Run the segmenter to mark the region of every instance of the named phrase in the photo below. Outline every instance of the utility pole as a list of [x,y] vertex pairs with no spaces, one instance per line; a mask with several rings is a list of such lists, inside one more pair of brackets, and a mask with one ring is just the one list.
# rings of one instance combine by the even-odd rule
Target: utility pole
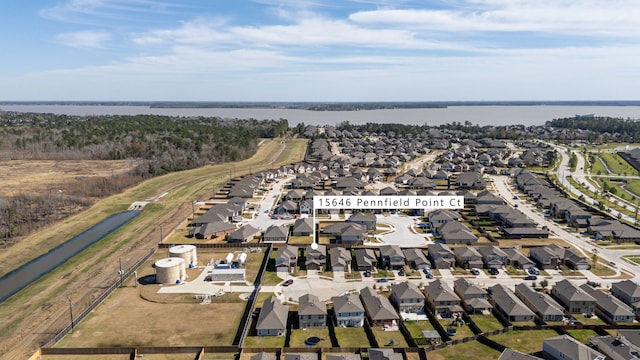
[[122,261],[120,257],[119,262],[119,268],[118,273],[120,276],[120,287],[122,287],[123,283],[123,278],[124,272],[122,268]]
[[68,299],[69,308],[71,323],[71,332],[75,331],[74,330],[74,326],[73,309],[73,303],[69,297]]

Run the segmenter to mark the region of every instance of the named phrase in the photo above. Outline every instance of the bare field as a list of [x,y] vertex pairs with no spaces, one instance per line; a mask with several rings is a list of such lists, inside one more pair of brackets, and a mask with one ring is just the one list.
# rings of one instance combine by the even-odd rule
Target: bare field
[[89,177],[105,177],[125,173],[136,164],[129,160],[116,160],[112,161],[92,160],[9,160],[0,162],[0,181],[3,185],[0,189],[0,196],[8,196],[20,194],[47,194],[51,192],[63,191],[73,186],[79,179]]
[[173,295],[175,302],[166,301],[162,302],[149,301],[142,294],[146,292],[156,293],[160,285],[141,285],[135,288],[130,281],[126,287],[119,289],[80,323],[56,346],[63,347],[107,347],[142,346],[231,345],[246,303],[239,299],[221,303],[202,304],[186,294]]

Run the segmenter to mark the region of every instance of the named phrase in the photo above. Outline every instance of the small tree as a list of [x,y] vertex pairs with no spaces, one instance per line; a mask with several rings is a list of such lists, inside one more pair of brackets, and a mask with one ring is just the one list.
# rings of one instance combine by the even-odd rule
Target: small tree
[[543,279],[540,283],[540,285],[543,289],[548,288],[546,287],[550,284],[549,283],[547,279]]

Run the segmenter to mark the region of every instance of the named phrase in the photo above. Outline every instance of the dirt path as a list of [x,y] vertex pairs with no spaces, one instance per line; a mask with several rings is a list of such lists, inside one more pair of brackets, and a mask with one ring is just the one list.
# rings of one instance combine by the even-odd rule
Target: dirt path
[[[162,228],[166,235],[168,230],[177,228],[180,223],[191,214],[191,201],[198,196],[203,196],[227,182],[230,168],[251,168],[256,171],[300,160],[305,154],[283,154],[289,143],[297,151],[304,147],[289,141],[286,145],[269,141],[264,143],[252,158],[233,164],[222,164],[168,175],[162,178],[152,179],[123,193],[104,200],[96,206],[112,207],[112,202],[130,202],[141,197],[147,198],[171,188],[175,190],[148,207],[135,219],[105,239],[37,281],[3,303],[0,312],[2,323],[0,330],[0,359],[23,359],[29,357],[69,323],[70,317],[68,300],[72,300],[74,313],[78,314],[84,309],[118,278],[119,259],[126,266],[133,263],[157,246]],[[37,244],[38,238],[57,232],[62,239],[68,238],[66,231],[73,231],[73,223],[66,221],[50,227],[40,234],[33,234],[33,241]],[[80,217],[99,213],[95,208],[78,215]],[[26,251],[19,246],[8,251]],[[8,259],[12,254],[2,254]]]

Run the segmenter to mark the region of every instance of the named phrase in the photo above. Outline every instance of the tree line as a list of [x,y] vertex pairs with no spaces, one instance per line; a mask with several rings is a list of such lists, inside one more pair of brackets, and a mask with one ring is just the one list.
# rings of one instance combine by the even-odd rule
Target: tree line
[[638,120],[609,117],[583,116],[577,116],[573,117],[556,119],[546,122],[547,126],[564,129],[590,131],[587,141],[594,142],[598,141],[603,142],[611,140],[618,142],[632,142],[640,139],[640,123]]
[[151,115],[119,116],[76,116],[34,113],[0,112],[0,160],[119,160],[130,159],[134,165],[127,173],[103,177],[89,177],[80,180],[63,193],[35,194],[19,194],[9,197],[0,198],[0,240],[6,246],[35,230],[85,209],[96,199],[117,193],[148,178],[170,172],[194,168],[213,163],[241,160],[254,154],[260,138],[271,138],[285,135],[289,130],[288,120],[224,119],[216,117],[175,117]]

